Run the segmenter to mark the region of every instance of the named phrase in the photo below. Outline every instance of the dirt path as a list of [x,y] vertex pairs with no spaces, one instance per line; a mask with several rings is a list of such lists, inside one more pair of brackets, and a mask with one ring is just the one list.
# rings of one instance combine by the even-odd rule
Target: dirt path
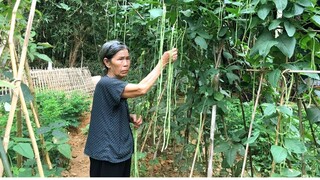
[[84,151],[84,148],[87,136],[82,133],[81,129],[86,127],[90,120],[90,114],[86,114],[81,120],[81,124],[79,125],[78,129],[71,130],[69,137],[70,138],[69,143],[71,145],[72,149],[72,158],[70,164],[70,168],[67,170],[62,172],[62,177],[89,177],[89,164],[90,164],[88,156],[85,155],[83,151]]

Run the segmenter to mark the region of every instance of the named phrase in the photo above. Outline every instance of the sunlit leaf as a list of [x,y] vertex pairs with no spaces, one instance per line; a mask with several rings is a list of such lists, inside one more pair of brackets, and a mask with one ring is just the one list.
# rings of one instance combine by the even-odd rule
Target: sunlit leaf
[[18,143],[17,145],[13,146],[13,150],[17,152],[19,154],[23,156],[31,159],[34,158],[34,154],[31,146],[29,143]]
[[287,150],[284,148],[280,146],[272,145],[271,147],[271,151],[273,158],[276,163],[280,163],[286,159],[287,155]]
[[35,56],[39,58],[48,62],[52,62],[51,58],[46,55],[47,54],[34,53]]
[[319,15],[315,15],[311,17],[311,19],[319,28],[320,26],[320,16]]
[[8,81],[0,80],[0,87],[7,87],[13,89],[15,86],[9,82]]
[[161,17],[163,13],[163,10],[161,9],[151,9],[150,11],[149,9],[150,17],[154,19],[158,17]]

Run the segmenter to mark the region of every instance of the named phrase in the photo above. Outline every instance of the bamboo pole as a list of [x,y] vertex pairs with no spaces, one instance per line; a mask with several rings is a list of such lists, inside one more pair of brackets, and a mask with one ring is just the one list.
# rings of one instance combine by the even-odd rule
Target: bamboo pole
[[[4,146],[5,152],[8,148],[8,144],[10,135],[11,128],[18,99],[19,95],[21,103],[23,112],[24,112],[29,133],[34,152],[35,160],[36,160],[39,173],[40,177],[44,177],[44,173],[39,154],[39,150],[36,141],[34,133],[25,101],[21,87],[21,81],[23,73],[25,61],[26,61],[26,57],[29,38],[36,6],[36,0],[32,0],[31,6],[27,25],[24,42],[21,54],[19,68],[17,73],[15,64],[16,62],[14,54],[15,50],[14,51],[13,36],[14,31],[15,15],[13,16],[9,37],[9,42],[10,52],[13,70],[15,78],[15,83],[16,87],[13,94],[11,105],[11,109],[10,111],[4,138]],[[15,9],[15,14],[19,5],[20,1],[19,0],[16,2]]]
[[214,135],[216,120],[216,105],[213,105],[212,108],[211,126],[210,131],[210,137],[209,154],[209,159],[208,168],[207,177],[212,177],[213,167],[212,163],[213,159],[214,149]]
[[[28,85],[32,95],[34,97],[32,102],[30,102],[30,106],[33,114],[37,129],[38,128],[40,128],[40,122],[38,116],[38,111],[35,105],[34,107],[34,104],[36,104],[36,98],[35,91],[32,80],[31,76],[30,69],[28,62],[26,60],[25,65],[25,72],[27,79],[29,85]],[[49,169],[52,169],[52,164],[49,155],[48,151],[46,151],[45,145],[45,141],[42,133],[38,136],[40,137],[40,141],[42,145],[42,151],[45,157],[45,159]]]
[[[10,169],[10,165],[5,151],[3,147],[3,145],[0,137],[0,156],[3,162],[5,171],[7,176],[9,177],[13,177],[12,173]],[[2,175],[1,176],[2,178]]]
[[[260,80],[258,89],[256,98],[254,108],[252,114],[251,121],[248,134],[248,140],[251,136],[253,126],[254,118],[255,120],[255,115],[258,104],[261,91],[262,84],[263,78],[263,72],[260,77]],[[247,143],[246,146],[245,154],[244,156],[242,169],[241,176],[242,178],[244,175],[244,173],[246,165],[246,161],[249,147],[249,143]]]
[[[9,33],[8,44],[9,44],[11,61],[14,62],[15,62],[15,53],[13,41],[13,37],[15,24],[16,15],[20,2],[20,0],[17,0],[13,9],[12,13],[11,24]],[[9,127],[11,130],[12,122],[11,120],[10,122],[10,116],[14,117],[14,112],[11,112],[10,110],[9,119],[7,122],[7,126],[9,125],[8,129]],[[3,165],[1,159],[0,161],[0,177],[4,176],[3,175]],[[17,74],[16,65],[15,63],[12,63],[12,66],[13,74]],[[5,148],[7,145],[9,140],[8,140],[4,138],[3,141],[3,145],[6,152],[6,148]],[[11,104],[11,108],[12,107],[16,108],[16,102],[15,104]],[[12,97],[15,98],[15,93],[13,93]],[[12,119],[13,121],[13,118]]]

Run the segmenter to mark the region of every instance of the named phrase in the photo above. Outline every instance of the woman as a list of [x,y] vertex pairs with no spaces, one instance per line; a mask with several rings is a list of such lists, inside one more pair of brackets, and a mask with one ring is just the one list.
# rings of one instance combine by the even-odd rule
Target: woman
[[144,95],[149,91],[161,73],[162,69],[168,64],[170,57],[174,62],[177,58],[177,49],[175,48],[164,53],[155,68],[142,80],[138,84],[134,84],[122,81],[123,78],[127,76],[130,66],[129,48],[124,44],[118,41],[114,40],[105,43],[100,50],[99,56],[103,63],[106,69],[106,75],[100,79],[95,88],[91,113],[91,118],[87,140],[85,148],[85,152],[90,158],[90,177],[130,177],[131,157],[133,153],[133,138],[129,122],[133,123],[135,127],[139,127],[142,123],[142,118],[128,112],[127,98],[132,98]]

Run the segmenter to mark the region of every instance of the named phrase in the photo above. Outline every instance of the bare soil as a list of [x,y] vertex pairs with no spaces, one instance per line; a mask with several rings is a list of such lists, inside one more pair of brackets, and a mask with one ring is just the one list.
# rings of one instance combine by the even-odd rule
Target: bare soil
[[84,148],[86,141],[87,136],[83,134],[82,129],[85,128],[90,121],[90,114],[87,114],[82,117],[81,122],[78,128],[70,130],[69,139],[69,144],[71,145],[72,149],[72,158],[70,163],[70,167],[66,170],[61,173],[62,177],[89,177],[89,166],[90,164],[89,157],[84,154]]

